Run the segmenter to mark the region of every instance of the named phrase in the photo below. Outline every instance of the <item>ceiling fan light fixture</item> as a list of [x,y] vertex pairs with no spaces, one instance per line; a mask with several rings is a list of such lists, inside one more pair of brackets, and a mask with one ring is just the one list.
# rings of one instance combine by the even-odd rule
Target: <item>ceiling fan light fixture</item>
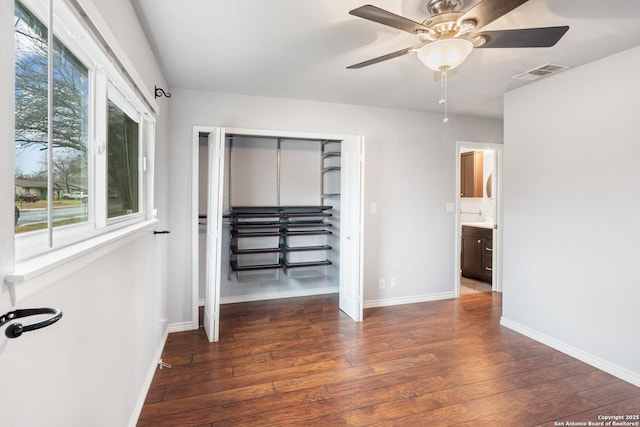
[[466,20],[461,23],[460,23],[457,28],[456,38],[474,31],[477,25],[475,20]]
[[428,0],[424,6],[426,11],[431,15],[436,15],[444,13],[456,12],[460,10],[464,5],[464,0]]
[[420,49],[417,53],[418,58],[423,62],[426,67],[435,71],[440,71],[444,69],[454,69],[464,62],[473,49],[473,44],[467,40],[463,39],[451,38],[449,39],[442,39],[428,44]]
[[487,38],[482,35],[478,35],[470,40],[474,47],[480,47],[486,44],[487,40],[485,39]]

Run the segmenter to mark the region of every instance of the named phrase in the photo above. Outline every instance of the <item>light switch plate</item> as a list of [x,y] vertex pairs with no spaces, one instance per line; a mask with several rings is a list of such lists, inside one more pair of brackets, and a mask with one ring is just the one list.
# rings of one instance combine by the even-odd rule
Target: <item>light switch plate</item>
[[378,207],[376,202],[371,202],[370,205],[370,213],[374,214],[377,213]]
[[446,212],[449,213],[453,213],[455,210],[455,203],[451,202],[447,202],[446,205]]

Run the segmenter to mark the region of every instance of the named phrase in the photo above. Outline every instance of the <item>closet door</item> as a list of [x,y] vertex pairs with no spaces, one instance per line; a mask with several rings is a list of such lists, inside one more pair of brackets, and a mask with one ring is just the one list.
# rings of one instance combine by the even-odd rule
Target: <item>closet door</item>
[[356,321],[363,321],[362,293],[363,289],[362,264],[362,249],[363,203],[364,137],[344,138],[341,144],[341,199],[340,204],[341,208],[340,231],[340,282],[339,305],[340,309]]
[[224,145],[224,128],[215,128],[208,136],[208,196],[207,219],[206,250],[206,275],[204,321],[204,326],[209,342],[219,341],[219,308],[221,265],[221,243],[223,199]]

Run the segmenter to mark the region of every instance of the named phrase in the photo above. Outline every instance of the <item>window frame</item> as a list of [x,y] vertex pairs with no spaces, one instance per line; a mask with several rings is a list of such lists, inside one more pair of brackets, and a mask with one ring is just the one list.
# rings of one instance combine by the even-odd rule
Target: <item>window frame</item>
[[[87,191],[89,195],[87,221],[80,223],[53,227],[48,224],[47,229],[15,234],[15,254],[16,262],[51,253],[63,248],[133,225],[154,217],[149,212],[149,208],[153,206],[153,194],[147,194],[147,189],[152,187],[153,173],[148,173],[149,154],[153,151],[155,131],[155,118],[151,112],[96,39],[66,2],[59,1],[55,3],[53,14],[53,28],[55,36],[88,69],[89,79],[88,101],[89,105],[87,153],[88,187]],[[107,218],[107,115],[109,98],[138,124],[138,212],[113,218]],[[20,0],[21,4],[37,17],[47,28],[48,5],[46,0]],[[53,245],[49,247],[48,234],[51,227],[53,231]]]
[[[132,120],[138,124],[138,157],[137,161],[138,165],[138,211],[133,213],[110,218],[107,211],[105,211],[106,220],[107,224],[117,224],[126,221],[134,221],[137,219],[144,218],[146,210],[145,207],[145,196],[144,191],[145,187],[145,173],[144,166],[146,162],[144,139],[143,113],[137,110],[131,103],[128,98],[121,93],[116,86],[110,83],[107,91],[107,100],[113,103],[125,114]],[[105,200],[108,199],[108,133],[105,137],[106,144],[105,155],[105,191]],[[107,103],[107,118],[108,116],[108,101]],[[106,205],[108,209],[108,201]]]

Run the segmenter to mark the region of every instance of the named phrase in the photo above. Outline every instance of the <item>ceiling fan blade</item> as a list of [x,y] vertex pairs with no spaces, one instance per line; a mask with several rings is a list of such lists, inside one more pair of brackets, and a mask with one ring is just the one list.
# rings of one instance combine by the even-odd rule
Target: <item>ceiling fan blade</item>
[[568,30],[569,26],[559,26],[557,27],[550,27],[521,29],[494,31],[482,32],[478,34],[482,36],[486,39],[486,43],[477,48],[516,48],[539,47],[550,47],[555,45],[563,36]]
[[468,11],[461,17],[457,20],[460,22],[467,20],[476,20],[476,29],[479,29],[487,25],[497,19],[513,10],[519,6],[527,2],[529,0],[482,0]]
[[372,59],[359,63],[352,65],[347,67],[347,69],[356,69],[364,67],[371,65],[391,59],[405,55],[414,51],[425,45],[421,44],[422,45],[415,46],[391,53]]
[[419,23],[398,15],[392,13],[372,5],[364,5],[349,12],[349,14],[385,25],[401,30],[414,34],[416,33],[418,29],[427,29],[426,27]]

